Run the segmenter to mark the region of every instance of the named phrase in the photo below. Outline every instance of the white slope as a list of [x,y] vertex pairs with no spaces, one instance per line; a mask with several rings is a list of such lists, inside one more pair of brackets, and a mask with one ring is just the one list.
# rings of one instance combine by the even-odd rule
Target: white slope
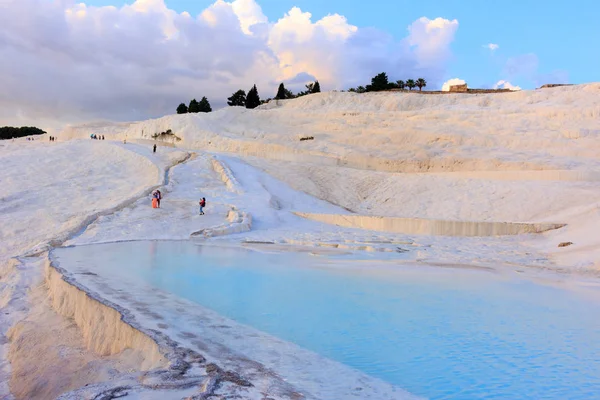
[[[473,95],[463,94],[425,95],[414,93],[323,93],[267,105],[264,109],[248,110],[238,107],[232,107],[207,114],[174,115],[152,120],[111,127],[113,132],[107,134],[119,139],[150,139],[153,135],[170,130],[181,139],[177,145],[277,158],[310,160],[310,155],[325,155],[352,165],[381,170],[407,172],[457,171],[491,169],[546,169],[596,165],[598,127],[600,83],[509,93]],[[98,127],[71,127],[60,134],[59,138],[86,137]],[[314,136],[315,140],[299,141],[302,136]]]
[[[517,270],[528,266],[596,274],[600,265],[600,236],[595,233],[600,222],[600,163],[600,83],[531,91],[480,95],[430,95],[411,93],[323,93],[289,101],[274,102],[255,110],[229,108],[208,114],[176,115],[133,123],[99,123],[67,128],[58,135],[59,141],[52,144],[44,138],[0,142],[1,179],[0,218],[0,335],[27,312],[27,291],[41,276],[39,265],[19,256],[34,255],[56,245],[144,239],[186,239],[239,242],[271,242],[277,245],[307,245],[315,253],[339,250],[358,251],[396,263],[489,266]],[[568,223],[565,228],[540,235],[471,238],[410,235],[338,227],[301,218],[293,212],[429,218],[464,221]],[[151,209],[149,192],[160,184],[165,195],[161,209]],[[0,361],[0,397],[6,394],[7,364]],[[197,204],[200,196],[208,197],[207,215],[197,216]],[[150,151],[155,135],[170,131],[155,138],[163,143],[156,155]],[[4,357],[9,345],[0,336],[0,356]],[[106,142],[88,139],[92,133],[106,136]],[[166,167],[185,161],[172,169],[165,182]],[[557,248],[557,244],[572,240],[572,246]],[[299,140],[312,135],[314,140]]]
[[[93,147],[78,142],[50,144],[41,142],[26,143],[29,147],[7,146],[1,149],[0,158],[2,165],[2,194],[0,202],[0,240],[2,244],[0,251],[0,259],[18,255],[42,243],[53,239],[65,232],[71,231],[83,222],[89,215],[112,206],[158,180],[160,171],[143,157],[123,156],[126,151],[114,146],[108,146],[104,143],[98,143]],[[138,184],[133,184],[128,178],[136,175]],[[106,176],[114,176],[112,180],[106,180]]]
[[[117,125],[71,127],[60,134],[59,138],[88,137],[95,129],[119,140],[150,140],[157,134],[170,131],[173,135],[159,135],[157,139],[181,147],[233,153],[296,189],[360,214],[476,221],[568,223],[568,228],[545,235],[550,240],[531,243],[535,247],[554,256],[559,268],[595,269],[600,256],[600,241],[592,230],[599,217],[591,211],[600,203],[600,191],[596,189],[600,176],[600,83],[587,84],[507,93],[485,94],[447,94],[441,95],[393,92],[364,94],[333,92],[312,95],[293,100],[273,101],[254,110],[232,107],[207,114],[172,115],[153,120]],[[571,248],[556,248],[560,241],[574,241]],[[299,140],[311,136],[314,140]]]
[[145,157],[121,146],[98,141],[91,143],[77,141],[65,143],[51,143],[39,141],[22,144],[10,144],[0,149],[2,193],[0,199],[0,260],[20,255],[38,246],[42,248],[51,241],[59,243],[85,224],[90,218],[118,206],[128,199],[139,196],[150,187],[162,182],[165,167],[183,158],[184,152],[167,153],[155,164]]
[[359,214],[401,217],[476,221],[535,222],[555,222],[558,213],[568,208],[589,204],[591,196],[598,195],[597,186],[600,179],[593,177],[580,177],[557,171],[534,171],[490,173],[479,175],[466,172],[444,173],[391,173],[330,166],[303,164],[253,158],[248,161],[253,165],[286,182],[293,187],[347,208]]
[[[51,143],[36,136],[36,141],[17,140],[0,142],[0,162],[3,166],[0,175],[1,187],[0,202],[0,398],[8,398],[8,380],[11,370],[7,360],[10,344],[6,339],[7,331],[18,322],[23,320],[26,327],[42,321],[28,321],[28,313],[37,307],[28,296],[31,290],[39,285],[43,277],[42,264],[38,257],[30,257],[51,247],[60,245],[69,238],[75,236],[97,218],[126,206],[141,196],[146,196],[153,187],[163,182],[164,172],[167,167],[185,159],[187,153],[177,150],[169,150],[152,156],[150,149],[97,141],[93,143],[77,141]],[[42,351],[35,360],[39,365],[38,371],[53,369],[44,364],[54,354],[69,354],[58,347]],[[19,344],[36,339],[18,327]],[[85,368],[81,368],[82,374],[90,372]],[[57,326],[50,326],[47,330],[55,330]],[[56,347],[62,343],[57,340]]]

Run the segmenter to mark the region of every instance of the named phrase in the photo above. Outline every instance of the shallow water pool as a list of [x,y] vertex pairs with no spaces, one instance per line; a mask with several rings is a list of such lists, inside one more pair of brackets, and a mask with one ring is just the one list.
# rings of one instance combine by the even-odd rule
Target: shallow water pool
[[59,249],[60,264],[68,270],[69,258],[85,264],[85,258],[102,258],[101,274],[117,278],[121,275],[143,280],[153,286],[198,303],[240,323],[246,324],[405,389],[414,394],[435,399],[600,399],[600,303],[594,297],[554,285],[543,285],[522,277],[474,270],[430,268],[390,268],[387,263],[338,257],[317,257],[302,253],[262,253],[239,248],[201,246],[187,242],[131,242]]

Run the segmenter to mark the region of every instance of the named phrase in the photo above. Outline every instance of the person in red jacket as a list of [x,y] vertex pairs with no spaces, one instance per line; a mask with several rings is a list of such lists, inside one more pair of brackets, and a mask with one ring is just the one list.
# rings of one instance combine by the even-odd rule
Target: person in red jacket
[[206,201],[204,197],[199,201],[199,215],[204,215],[203,209],[206,205]]

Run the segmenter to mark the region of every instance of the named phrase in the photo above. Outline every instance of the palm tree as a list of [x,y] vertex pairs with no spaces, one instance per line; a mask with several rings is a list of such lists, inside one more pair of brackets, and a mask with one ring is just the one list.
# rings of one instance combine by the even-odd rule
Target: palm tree
[[408,79],[406,82],[406,86],[410,89],[408,90],[412,90],[412,88],[416,87],[416,84],[414,80],[412,79]]
[[396,83],[398,88],[404,90],[406,85],[404,81],[402,80],[398,80]]
[[416,86],[419,87],[420,91],[421,91],[423,87],[426,87],[427,82],[422,78],[418,78],[416,82]]

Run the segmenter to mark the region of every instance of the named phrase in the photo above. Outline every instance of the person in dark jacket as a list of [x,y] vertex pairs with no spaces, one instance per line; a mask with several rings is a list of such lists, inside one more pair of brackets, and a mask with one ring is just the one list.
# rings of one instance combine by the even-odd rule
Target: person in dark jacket
[[204,197],[199,201],[199,215],[204,215],[203,209],[206,205],[206,201]]

